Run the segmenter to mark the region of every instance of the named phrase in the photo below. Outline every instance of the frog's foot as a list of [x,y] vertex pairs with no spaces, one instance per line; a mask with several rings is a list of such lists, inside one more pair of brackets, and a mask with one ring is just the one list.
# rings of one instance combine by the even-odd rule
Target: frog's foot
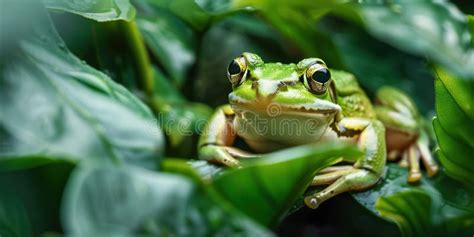
[[334,171],[325,173],[315,176],[311,185],[322,185],[331,184],[321,191],[309,196],[305,197],[304,201],[307,206],[313,209],[315,209],[323,202],[341,193],[349,191],[360,191],[368,188],[374,185],[379,179],[380,175],[378,175],[374,172],[363,168],[357,168],[350,166],[344,166],[340,168],[336,165]]
[[436,175],[439,169],[438,165],[437,165],[432,156],[427,144],[422,139],[418,139],[417,141],[408,147],[408,148],[401,152],[401,158],[399,162],[400,166],[409,168],[409,173],[407,179],[408,183],[414,183],[419,182],[422,177],[420,169],[420,159],[421,159],[429,177],[432,177]]
[[217,145],[204,145],[199,151],[199,158],[203,160],[207,160],[207,161],[231,167],[236,167],[240,166],[239,158],[246,158],[253,157],[254,155],[234,147]]
[[418,111],[414,102],[404,93],[397,89],[389,87],[383,87],[377,93],[375,111],[378,119],[383,122],[386,128],[386,140],[388,153],[387,160],[394,161],[401,157],[399,164],[405,167],[409,167],[409,174],[406,180],[410,183],[418,182],[422,176],[420,169],[419,160],[421,159],[430,177],[435,175],[438,171],[438,167],[436,163],[433,159],[429,150],[429,137],[423,129],[423,120]]

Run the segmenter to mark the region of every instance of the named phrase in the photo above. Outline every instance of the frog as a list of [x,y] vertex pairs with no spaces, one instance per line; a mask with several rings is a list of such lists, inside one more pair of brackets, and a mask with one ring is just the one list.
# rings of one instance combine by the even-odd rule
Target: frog
[[[407,179],[408,183],[418,183],[422,177],[419,160],[422,160],[429,177],[435,176],[439,168],[429,149],[429,139],[420,125],[421,117],[413,100],[399,89],[386,86],[378,89],[373,103],[369,98],[353,74],[329,68],[323,60],[315,57],[303,59],[297,63],[264,62],[257,54],[246,52],[230,61],[227,71],[227,77],[232,86],[232,90],[228,96],[228,104],[218,107],[203,130],[198,142],[198,155],[200,159],[230,167],[240,167],[240,160],[295,146],[338,141],[353,143],[362,151],[362,155],[352,162],[345,161],[320,170],[312,180],[310,186],[322,186],[320,191],[304,197],[305,204],[309,207],[315,209],[325,201],[339,194],[351,191],[362,191],[373,187],[383,176],[387,161],[400,159],[399,164],[409,168]],[[238,139],[243,140],[249,149],[245,150],[235,145]]]

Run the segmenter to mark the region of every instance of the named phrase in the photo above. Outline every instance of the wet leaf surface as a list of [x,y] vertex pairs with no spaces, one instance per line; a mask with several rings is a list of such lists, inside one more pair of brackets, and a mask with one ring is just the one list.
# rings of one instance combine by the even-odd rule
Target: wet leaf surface
[[131,21],[135,16],[136,12],[134,7],[130,4],[129,0],[103,0],[81,1],[55,0],[42,0],[44,4],[47,8],[57,10],[64,11],[76,14],[91,19],[101,22],[107,21],[124,20]]
[[317,146],[307,146],[289,149],[273,153],[260,157],[243,161],[243,167],[238,169],[232,169],[224,171],[213,180],[212,184],[220,194],[237,208],[264,225],[276,225],[281,219],[289,210],[296,199],[302,196],[316,173],[321,169],[338,162],[341,156],[347,157],[348,159],[358,157],[359,153],[354,147],[346,144],[322,144]]
[[117,84],[104,74],[90,67],[70,53],[64,43],[57,35],[48,18],[42,18],[36,26],[34,39],[20,41],[17,56],[3,66],[0,90],[0,101],[10,106],[2,106],[0,115],[1,141],[0,160],[3,166],[29,166],[28,162],[22,163],[23,158],[45,157],[49,159],[67,159],[74,162],[85,161],[112,163],[127,162],[151,168],[155,167],[163,145],[161,130],[153,123],[154,117],[148,108],[125,88]]
[[174,174],[153,172],[137,168],[123,167],[81,167],[73,173],[64,201],[64,222],[66,233],[76,236],[107,235],[119,236],[140,235],[203,236],[226,236],[238,234],[244,236],[274,236],[263,228],[224,204],[220,204],[213,196],[212,190],[208,190],[185,177]]

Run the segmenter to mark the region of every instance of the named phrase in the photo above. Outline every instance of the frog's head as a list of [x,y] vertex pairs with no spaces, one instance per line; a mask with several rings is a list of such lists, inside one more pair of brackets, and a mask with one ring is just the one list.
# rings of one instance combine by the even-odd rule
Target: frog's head
[[264,63],[259,56],[251,53],[243,53],[241,56],[235,59],[229,64],[228,71],[228,77],[233,87],[233,92],[229,94],[229,102],[237,114],[240,111],[267,112],[270,116],[276,113],[288,116],[299,117],[323,117],[325,121],[332,121],[328,118],[333,118],[340,115],[341,108],[336,102],[336,93],[334,83],[332,83],[331,74],[325,63],[321,59],[315,58],[302,59],[298,64]]

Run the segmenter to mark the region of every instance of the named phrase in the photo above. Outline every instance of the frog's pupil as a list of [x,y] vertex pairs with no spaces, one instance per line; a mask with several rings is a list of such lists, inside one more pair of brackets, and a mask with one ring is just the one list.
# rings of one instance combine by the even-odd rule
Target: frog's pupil
[[238,74],[241,72],[241,69],[238,63],[234,60],[229,64],[228,69],[229,74],[233,75]]
[[314,80],[321,83],[326,83],[330,78],[330,73],[328,69],[324,68],[322,68],[313,73],[312,78]]

